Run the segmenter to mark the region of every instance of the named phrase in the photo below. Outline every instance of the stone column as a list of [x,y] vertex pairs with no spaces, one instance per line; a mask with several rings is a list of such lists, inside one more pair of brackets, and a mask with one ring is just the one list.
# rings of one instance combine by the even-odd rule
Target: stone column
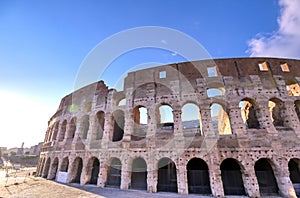
[[83,165],[81,174],[80,179],[80,185],[83,185],[87,184],[90,178],[90,174],[92,174],[87,171],[90,171],[90,166],[89,168],[87,164],[86,166],[84,162],[86,161],[83,161]]
[[259,115],[257,117],[260,124],[261,128],[265,128],[268,132],[268,133],[277,134],[277,131],[275,127],[272,122],[270,112],[269,110],[268,101],[266,101],[263,99],[258,98],[257,100],[256,100],[259,105]]
[[209,173],[210,183],[212,194],[215,197],[224,197],[223,183],[222,180],[220,167],[219,165],[214,163],[214,160],[216,159],[211,159],[211,163],[209,165],[208,163],[209,169]]
[[157,131],[157,127],[156,108],[155,104],[148,109],[147,108],[148,114],[148,123],[146,137],[147,144],[147,148],[152,149],[150,148],[155,148],[155,136]]
[[232,133],[232,134],[236,134],[238,138],[243,138],[247,137],[246,131],[246,127],[244,123],[243,122],[241,115],[241,109],[237,106],[233,106],[233,105],[229,107],[229,117]]
[[285,101],[284,103],[285,109],[284,107],[284,112],[285,112],[283,116],[285,117],[284,120],[285,122],[288,121],[288,123],[287,125],[293,129],[298,137],[300,138],[300,123],[297,114],[295,110],[294,103],[294,101]]
[[111,133],[113,132],[113,126],[112,113],[108,112],[106,112],[105,115],[105,121],[103,134],[102,141],[102,148],[108,148],[108,144],[112,135]]
[[152,163],[147,165],[147,191],[151,193],[153,193],[157,192],[158,173],[158,172],[157,168],[156,168],[154,163]]
[[182,165],[178,165],[177,173],[177,177],[178,193],[181,194],[188,194],[188,190],[187,173],[186,166]]
[[123,166],[122,164],[121,180],[121,182],[120,189],[124,190],[128,190],[130,182],[131,173],[128,167],[128,164],[126,163],[125,162]]
[[174,133],[175,143],[177,148],[184,148],[185,146],[185,142],[183,134],[182,126],[182,122],[181,117],[182,111],[179,109],[174,109],[173,111],[174,127]]
[[284,159],[282,158],[278,160],[280,166],[277,166],[276,169],[273,169],[274,173],[278,186],[280,193],[281,196],[291,198],[295,198],[297,197],[292,183],[289,176],[290,174],[288,168],[288,163],[287,159]]
[[97,184],[98,187],[104,188],[105,186],[105,184],[107,179],[108,167],[105,163],[104,161],[104,163],[100,163],[99,172]]
[[250,163],[249,165],[245,167],[245,170],[241,170],[242,172],[242,176],[244,187],[246,194],[250,197],[260,197],[259,187],[255,172],[254,167],[254,163]]
[[134,122],[132,116],[132,109],[130,108],[130,109],[126,110],[128,109],[125,110],[124,115],[125,122],[124,125],[124,129],[123,142],[130,142],[131,140],[131,135],[133,131],[133,124]]

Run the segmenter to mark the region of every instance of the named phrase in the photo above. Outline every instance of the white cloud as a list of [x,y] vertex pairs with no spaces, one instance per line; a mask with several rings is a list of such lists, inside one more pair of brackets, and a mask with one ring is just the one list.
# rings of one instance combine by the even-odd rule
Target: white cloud
[[249,41],[249,48],[247,52],[250,53],[250,56],[259,56],[278,57],[293,58],[300,59],[300,0],[279,0],[279,4],[281,8],[280,13],[278,20],[279,29],[271,33],[267,34],[259,34],[254,38]]

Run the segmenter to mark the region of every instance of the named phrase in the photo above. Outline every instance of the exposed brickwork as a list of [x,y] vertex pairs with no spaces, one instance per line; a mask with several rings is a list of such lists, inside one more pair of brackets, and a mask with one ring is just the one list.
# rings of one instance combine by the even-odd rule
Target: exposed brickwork
[[[242,194],[252,197],[259,197],[265,194],[260,175],[268,166],[275,178],[274,191],[285,197],[297,197],[292,183],[299,183],[291,180],[289,166],[291,161],[298,163],[299,170],[300,149],[299,96],[300,60],[265,58],[235,58],[199,61],[161,66],[128,73],[124,83],[124,91],[119,92],[113,89],[108,89],[103,80],[78,90],[62,99],[59,109],[50,120],[40,158],[38,169],[38,174],[49,179],[56,179],[59,172],[68,172],[67,182],[93,183],[95,178],[99,187],[104,187],[112,182],[112,167],[119,167],[120,178],[115,178],[115,185],[123,189],[132,188],[135,184],[131,176],[135,160],[142,158],[146,164],[146,176],[137,176],[145,179],[146,189],[150,192],[156,192],[163,187],[159,174],[164,171],[158,165],[162,159],[167,159],[176,171],[170,180],[179,194],[188,194],[193,190],[190,186],[187,166],[192,159],[198,158],[204,161],[208,168],[208,194],[219,197],[223,197],[227,194],[236,194],[228,192],[228,182],[225,178],[229,170],[227,163],[233,168],[236,163],[238,168],[233,170],[236,175],[240,174],[242,183]],[[183,106],[188,103],[196,104],[199,108],[200,120],[200,127],[196,128],[184,129],[181,117]],[[173,111],[173,123],[160,123],[161,118],[158,110],[161,105],[169,105]],[[138,107],[145,107],[147,111],[147,125],[143,126],[139,123],[140,117]],[[222,114],[218,113],[218,124],[212,116],[211,105],[215,103],[222,107]],[[208,97],[207,90],[213,88],[221,90],[222,96]],[[209,77],[207,67],[215,67],[216,76]],[[264,63],[267,67],[267,71],[260,71],[258,63]],[[127,105],[118,105],[120,101],[125,98]],[[165,72],[166,76],[160,78],[160,72]],[[133,136],[137,134],[142,134],[139,138]],[[285,71],[282,70],[281,64],[284,64]],[[117,158],[122,164],[115,163]]]

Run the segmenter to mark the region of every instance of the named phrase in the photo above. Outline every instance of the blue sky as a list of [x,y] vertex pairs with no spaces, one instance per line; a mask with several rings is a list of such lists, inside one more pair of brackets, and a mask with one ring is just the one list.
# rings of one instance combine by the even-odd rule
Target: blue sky
[[[143,26],[160,26],[176,29],[190,36],[199,42],[210,54],[214,58],[261,56],[265,55],[279,57],[282,43],[290,48],[282,56],[286,57],[299,58],[299,22],[294,18],[299,19],[298,11],[300,7],[297,0],[242,0],[212,0],[208,1],[200,0],[164,0],[139,1],[83,0],[29,0],[25,1],[9,0],[0,0],[0,100],[2,112],[0,132],[5,138],[0,140],[0,146],[18,146],[25,140],[25,146],[29,146],[43,140],[44,133],[47,127],[47,122],[58,106],[61,98],[65,95],[73,91],[75,79],[82,61],[92,49],[104,39],[123,30]],[[125,54],[115,61],[103,77],[109,86],[113,86],[118,77],[125,71],[137,65],[152,62],[166,63],[181,61],[180,57],[173,56],[172,53],[163,50],[144,49]],[[21,119],[22,128],[13,125],[19,125]]]

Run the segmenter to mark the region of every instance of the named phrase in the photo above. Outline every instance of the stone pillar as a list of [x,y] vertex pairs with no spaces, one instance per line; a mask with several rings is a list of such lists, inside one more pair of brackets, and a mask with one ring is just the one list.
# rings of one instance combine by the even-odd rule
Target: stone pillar
[[111,133],[113,132],[113,124],[112,113],[108,112],[106,112],[105,115],[105,121],[103,134],[102,141],[102,148],[108,148],[108,144],[112,135]]
[[188,194],[188,190],[187,173],[186,166],[182,165],[178,165],[177,172],[177,179],[178,193],[181,194]]
[[73,179],[75,174],[76,174],[76,170],[74,170],[78,167],[74,167],[74,162],[75,158],[71,156],[69,158],[68,172],[67,176],[68,174],[67,179],[67,183],[71,183],[72,179]]
[[300,138],[300,123],[297,114],[295,110],[294,103],[294,101],[285,101],[284,104],[285,108],[284,109],[284,115],[283,115],[285,123],[288,121],[288,124],[285,125],[287,125],[293,129],[298,137]]
[[265,128],[268,132],[268,133],[277,134],[277,129],[276,131],[275,127],[272,122],[270,113],[268,105],[268,101],[266,101],[263,99],[258,98],[257,100],[256,100],[259,105],[259,116],[258,114],[257,118],[260,124],[261,128]]
[[233,105],[229,107],[229,117],[232,133],[232,134],[236,134],[238,138],[248,137],[247,136],[246,131],[246,127],[244,123],[243,122],[241,115],[241,109],[237,106]]
[[151,193],[153,193],[157,192],[158,175],[158,171],[154,164],[153,163],[148,165],[147,166],[147,191]]
[[174,133],[175,143],[177,148],[185,148],[185,142],[183,134],[182,126],[182,122],[181,117],[182,111],[179,109],[174,109],[173,111],[174,127]]
[[90,174],[92,173],[89,173],[90,169],[90,166],[89,168],[87,164],[86,166],[83,160],[83,165],[81,174],[80,179],[80,185],[83,185],[87,184],[90,178]]
[[146,136],[147,146],[147,148],[155,148],[155,137],[157,129],[156,107],[157,106],[153,105],[148,109],[147,108],[148,114],[148,124]]
[[[208,164],[209,168],[209,173],[210,183],[212,194],[215,197],[224,197],[223,183],[222,180],[220,166],[211,162],[213,163]],[[214,160],[213,158],[212,160]]]
[[131,108],[127,110],[124,113],[124,117],[125,121],[124,125],[124,129],[123,142],[130,142],[131,140],[131,135],[133,131],[133,126],[134,122],[132,116],[132,112],[133,110]]
[[125,162],[122,166],[121,178],[121,182],[120,189],[124,190],[128,190],[129,188],[129,186],[131,178],[131,173],[128,167],[128,164],[126,163]]
[[[97,184],[98,187],[104,188],[105,186],[106,181],[107,179],[108,167],[105,163],[105,161],[104,163],[100,163],[99,172]],[[103,161],[105,160],[101,160]]]
[[297,197],[292,183],[289,176],[290,174],[288,168],[288,163],[287,159],[285,159],[281,158],[280,160],[279,158],[279,166],[274,169],[273,168],[274,173],[278,186],[280,193],[281,196],[291,198],[295,198]]
[[210,111],[209,104],[203,104],[203,107],[200,107],[201,120],[202,126],[202,134],[207,137],[214,137],[218,136],[218,131],[214,131],[212,124],[211,113]]
[[241,170],[242,172],[242,176],[244,187],[247,196],[248,195],[250,197],[260,197],[259,187],[255,172],[254,168],[254,164],[252,163],[247,166],[245,166],[245,170]]

